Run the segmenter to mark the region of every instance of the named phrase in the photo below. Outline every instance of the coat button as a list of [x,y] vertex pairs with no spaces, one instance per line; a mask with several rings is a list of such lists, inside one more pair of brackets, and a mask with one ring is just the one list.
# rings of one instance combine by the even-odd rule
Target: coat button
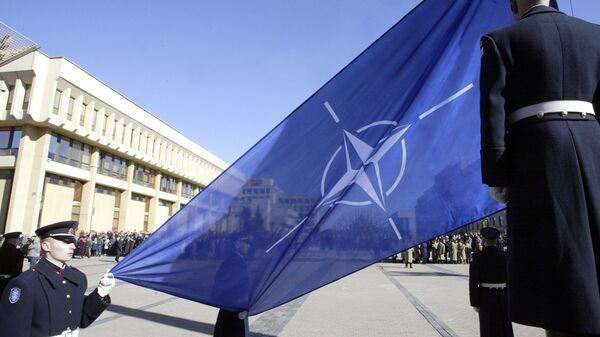
[[72,310],[69,310],[68,313],[71,314],[72,314]]
[[566,117],[568,114],[568,112],[567,111],[564,111],[560,112],[560,114],[562,117]]
[[541,111],[536,114],[537,118],[542,119],[543,119],[544,115],[544,113],[545,112]]
[[68,300],[70,298],[70,294],[67,294],[66,297]]
[[587,113],[585,112],[581,112],[581,117],[584,119],[588,118],[587,117]]
[[62,280],[62,284],[66,284],[66,281],[64,280]]

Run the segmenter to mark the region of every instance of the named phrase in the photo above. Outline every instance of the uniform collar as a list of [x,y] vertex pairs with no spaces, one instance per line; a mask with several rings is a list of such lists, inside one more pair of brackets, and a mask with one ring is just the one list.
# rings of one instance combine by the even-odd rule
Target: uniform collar
[[53,288],[57,288],[60,284],[63,278],[68,280],[73,283],[77,285],[79,283],[75,273],[69,266],[66,266],[62,269],[56,266],[44,258],[43,258],[35,265],[34,269],[46,277],[53,287]]
[[544,13],[558,13],[565,14],[561,12],[552,7],[543,5],[538,5],[531,8],[525,13],[521,19],[521,20],[534,15]]

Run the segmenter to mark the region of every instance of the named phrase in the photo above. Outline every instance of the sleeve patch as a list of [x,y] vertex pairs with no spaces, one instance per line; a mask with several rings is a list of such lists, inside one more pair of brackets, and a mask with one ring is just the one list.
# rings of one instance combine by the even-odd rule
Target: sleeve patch
[[16,288],[11,288],[9,296],[9,302],[12,304],[14,304],[18,302],[20,298],[21,294],[21,290],[22,289],[14,287]]

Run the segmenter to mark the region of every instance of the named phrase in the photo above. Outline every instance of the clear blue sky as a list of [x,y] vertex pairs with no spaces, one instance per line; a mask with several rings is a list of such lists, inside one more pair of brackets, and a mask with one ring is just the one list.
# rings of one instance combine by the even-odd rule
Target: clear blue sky
[[[58,0],[4,1],[1,20],[40,45],[41,51],[50,56],[64,56],[142,107],[226,161],[232,163],[272,128],[417,4],[421,0],[310,0],[292,1],[268,0],[242,1],[176,0],[172,1],[112,0],[94,1]],[[600,23],[600,0],[572,0],[575,15]],[[571,14],[570,0],[558,0],[562,10]]]

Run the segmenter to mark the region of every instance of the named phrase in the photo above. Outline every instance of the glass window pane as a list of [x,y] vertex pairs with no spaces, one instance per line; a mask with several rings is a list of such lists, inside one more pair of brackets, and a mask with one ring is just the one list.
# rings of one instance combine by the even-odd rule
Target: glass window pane
[[53,109],[53,113],[56,114],[58,114],[59,107],[60,103],[60,99],[62,94],[62,91],[58,90],[56,90],[54,97]]
[[80,120],[79,122],[80,126],[84,126],[86,112],[87,108],[87,104],[83,103],[85,104],[82,104],[81,109]]
[[74,105],[75,99],[74,97],[70,97],[69,99],[67,111],[67,120],[71,121],[72,120],[73,112]]
[[25,84],[24,87],[25,91],[23,104],[22,109],[25,111],[27,111],[29,103],[30,97],[31,88],[31,84]]
[[51,138],[50,145],[49,147],[48,158],[52,160],[55,160],[55,156],[57,149],[58,140],[56,135],[52,133]]
[[11,148],[14,149],[18,149],[20,146],[20,142],[22,134],[22,132],[20,128],[16,128],[13,130],[12,137],[12,141]]
[[10,148],[10,138],[11,130],[9,129],[0,129],[0,148],[2,149],[6,149]]

